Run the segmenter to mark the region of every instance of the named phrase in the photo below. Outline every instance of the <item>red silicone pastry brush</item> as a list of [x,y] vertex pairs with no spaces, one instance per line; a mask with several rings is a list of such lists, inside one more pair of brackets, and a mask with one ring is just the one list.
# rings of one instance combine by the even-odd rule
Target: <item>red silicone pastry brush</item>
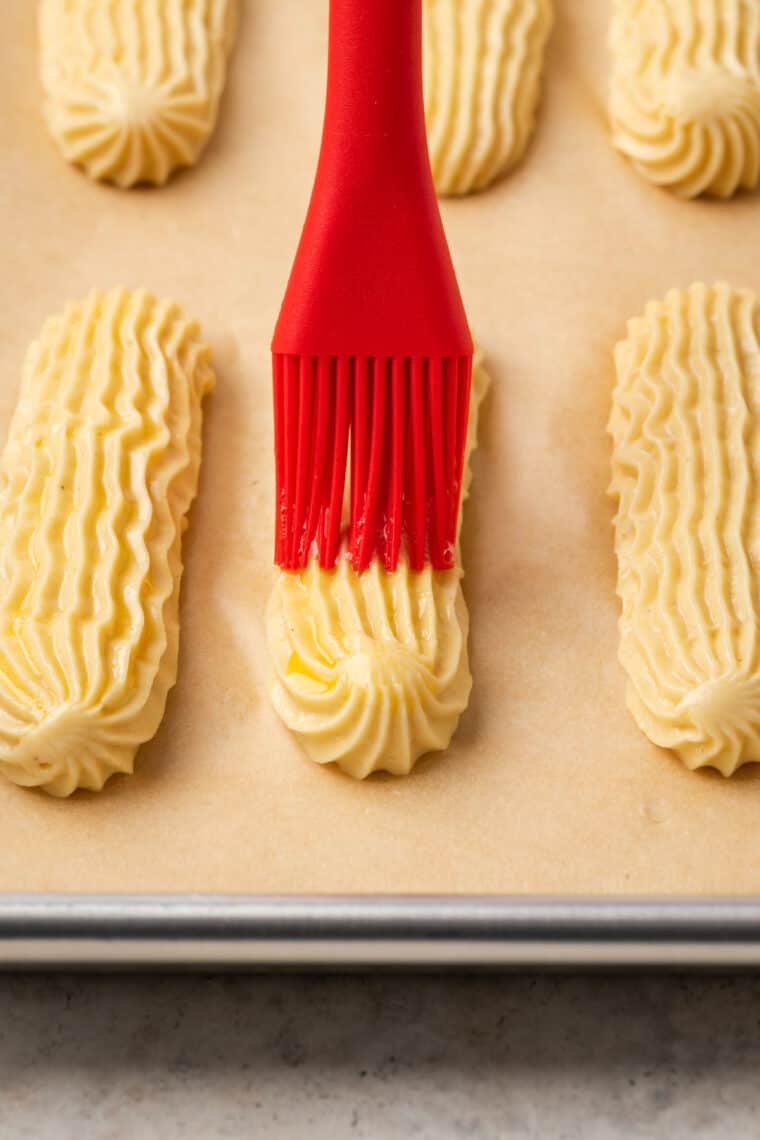
[[331,0],[327,100],[321,152],[309,210],[273,342],[277,515],[275,561],[286,570],[302,568],[314,553],[323,567],[332,568],[339,552],[347,466],[350,449],[349,554],[353,568],[361,572],[376,554],[388,570],[395,569],[404,543],[412,568],[421,569],[427,560],[438,570],[453,566],[469,403],[473,345],[439,213],[428,156],[422,86],[421,0]]

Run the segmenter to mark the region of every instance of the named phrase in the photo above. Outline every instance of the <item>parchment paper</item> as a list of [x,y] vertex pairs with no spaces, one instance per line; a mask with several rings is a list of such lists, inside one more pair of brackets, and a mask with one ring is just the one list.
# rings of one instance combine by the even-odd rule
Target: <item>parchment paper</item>
[[760,287],[757,248],[760,196],[727,204],[685,203],[649,186],[611,149],[605,119],[607,1],[559,0],[539,127],[523,167],[486,195],[444,205],[445,219],[475,334],[488,353],[494,385],[487,407],[463,542],[475,688],[471,707],[448,754],[423,761],[410,779],[377,778],[363,784],[309,764],[269,708],[262,612],[270,589],[273,498],[269,341],[311,186],[322,116],[327,0],[243,0],[243,19],[217,135],[200,166],[159,191],[120,192],[92,184],[62,161],[45,133],[37,75],[35,3],[4,0],[0,62],[0,237],[0,435],[13,409],[25,349],[47,316],[94,286],[141,285],[176,296],[199,319],[214,347],[219,385],[208,406],[202,485],[186,548],[180,679],[158,738],[141,752],[135,777],[115,779],[104,794],[60,802],[1,783],[1,890],[337,892],[750,892],[760,889],[760,772],[748,769],[730,782],[715,774],[691,774],[641,737],[624,706],[624,678],[618,663],[606,423],[613,376],[612,345],[649,298],[699,278]]

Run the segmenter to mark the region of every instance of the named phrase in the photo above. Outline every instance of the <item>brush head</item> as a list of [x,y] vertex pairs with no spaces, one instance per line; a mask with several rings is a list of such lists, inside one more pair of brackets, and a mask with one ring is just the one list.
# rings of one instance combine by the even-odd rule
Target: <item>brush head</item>
[[437,203],[427,149],[422,84],[421,0],[331,0],[330,47],[325,125],[314,190],[273,341],[278,510],[275,558],[280,566],[296,570],[315,552],[325,568],[333,565],[339,548],[350,435],[349,553],[356,570],[364,569],[376,553],[390,570],[396,566],[404,537],[413,566],[452,567],[464,453],[473,346]]
[[274,355],[278,511],[275,560],[284,569],[299,570],[315,557],[323,568],[333,568],[343,542],[345,486],[350,437],[350,492],[348,500],[348,556],[354,569],[362,572],[376,556],[387,570],[395,570],[404,549],[412,569],[419,570],[429,561],[435,570],[453,568],[469,407],[472,357],[307,357]]

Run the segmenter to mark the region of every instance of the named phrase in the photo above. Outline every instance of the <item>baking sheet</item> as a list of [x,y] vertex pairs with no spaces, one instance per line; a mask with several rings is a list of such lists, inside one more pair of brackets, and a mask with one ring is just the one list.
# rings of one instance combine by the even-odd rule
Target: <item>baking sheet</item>
[[154,967],[304,968],[411,967],[575,968],[579,967],[760,968],[760,903],[755,899],[704,898],[632,900],[482,896],[342,896],[118,895],[12,895],[5,896],[0,907],[0,968],[71,967],[135,969]]
[[610,149],[605,120],[607,0],[559,0],[539,129],[523,167],[501,186],[472,200],[445,204],[445,220],[474,330],[488,354],[493,383],[463,538],[475,686],[472,705],[448,754],[423,761],[407,781],[380,777],[363,784],[309,765],[268,705],[263,610],[271,584],[272,476],[268,343],[309,193],[319,139],[326,40],[327,0],[243,0],[243,18],[217,135],[200,166],[160,191],[120,192],[92,184],[62,162],[43,128],[36,71],[35,5],[26,0],[5,0],[0,76],[0,236],[4,261],[0,287],[0,433],[13,410],[26,345],[68,298],[120,283],[174,295],[200,320],[214,348],[219,384],[208,406],[201,491],[187,544],[180,679],[160,734],[140,755],[136,777],[114,780],[102,796],[83,794],[63,803],[0,785],[3,844],[0,891],[142,892],[747,893],[760,889],[760,774],[755,767],[732,779],[688,772],[641,737],[623,706],[624,678],[616,662],[616,616],[605,425],[613,376],[612,345],[649,298],[699,278],[760,287],[752,226],[760,222],[760,198],[752,195],[728,204],[681,202],[647,185]]

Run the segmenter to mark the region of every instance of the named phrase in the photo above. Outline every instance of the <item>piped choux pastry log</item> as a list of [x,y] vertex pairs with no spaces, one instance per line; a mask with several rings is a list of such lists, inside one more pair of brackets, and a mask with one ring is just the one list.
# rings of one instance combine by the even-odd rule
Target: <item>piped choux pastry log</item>
[[195,164],[214,130],[227,74],[228,59],[234,40],[237,0],[73,0],[40,0],[39,21],[41,78],[45,96],[44,111],[50,133],[65,159],[83,169],[90,177],[126,188],[142,183],[163,185],[176,169]]
[[182,535],[196,490],[201,456],[202,399],[214,383],[209,354],[196,323],[186,319],[175,302],[158,300],[147,292],[120,290],[97,292],[48,321],[27,356],[18,403],[0,465],[0,772],[16,783],[65,797],[80,787],[98,791],[115,772],[131,773],[137,748],[156,734],[177,672]]
[[442,196],[464,195],[485,189],[520,162],[532,137],[541,91],[545,53],[554,18],[552,0],[423,0],[423,34],[426,117],[431,161],[437,192]]
[[612,64],[611,115],[614,144],[646,179],[689,199],[703,194],[726,199],[741,189],[752,190],[760,179],[760,4],[755,0],[613,0],[611,39]]
[[754,293],[722,284],[713,287],[697,284],[686,290],[672,290],[662,301],[649,303],[643,316],[630,322],[626,339],[616,349],[617,380],[610,423],[613,444],[612,494],[617,503],[615,541],[619,567],[618,590],[621,599],[620,660],[628,676],[627,703],[642,731],[656,744],[672,750],[690,770],[711,765],[728,777],[744,764],[760,760],[760,304]]

